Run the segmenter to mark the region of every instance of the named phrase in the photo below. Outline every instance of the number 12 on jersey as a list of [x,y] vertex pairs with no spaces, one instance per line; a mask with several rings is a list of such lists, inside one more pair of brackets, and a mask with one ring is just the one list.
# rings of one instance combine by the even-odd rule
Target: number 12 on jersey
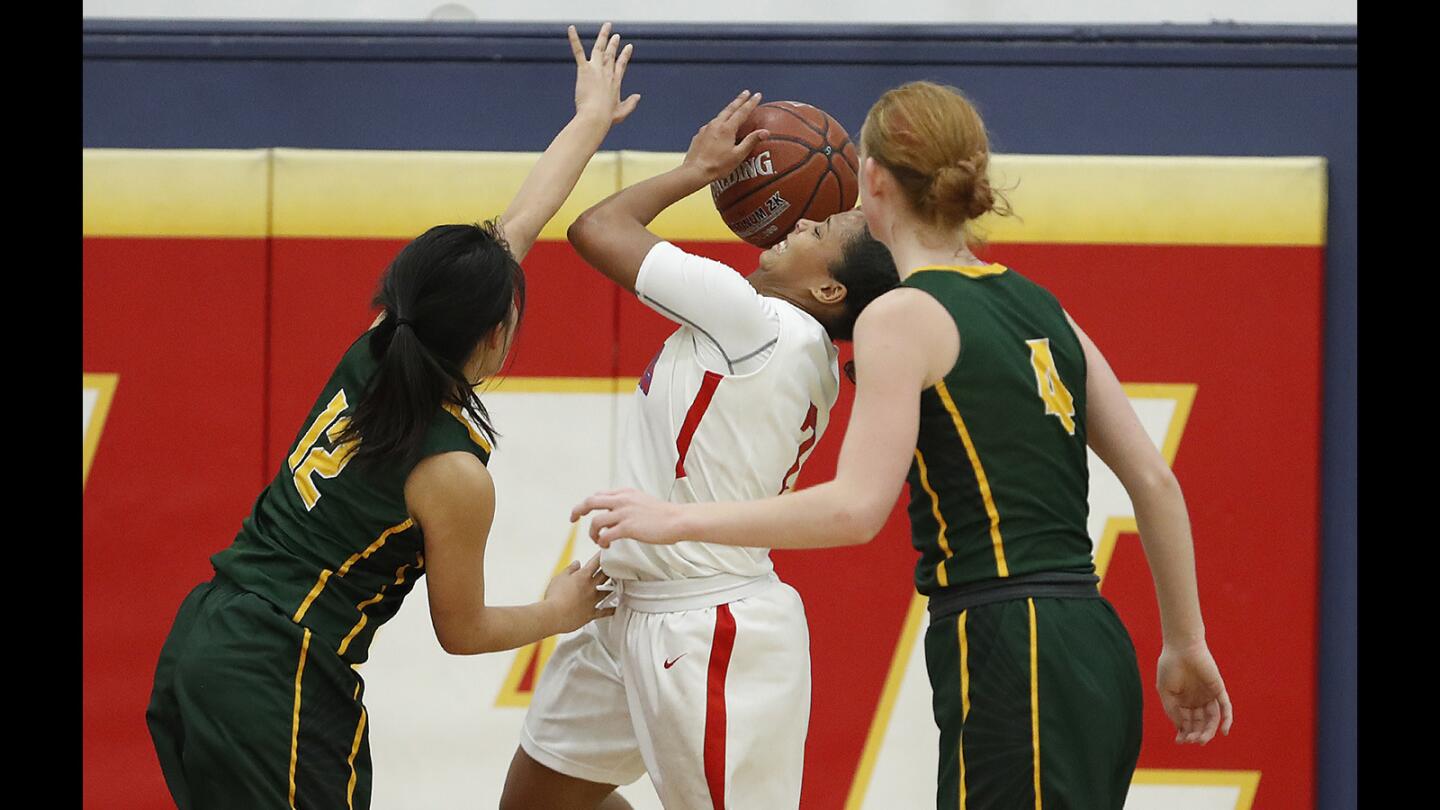
[[1056,369],[1048,337],[1025,341],[1030,350],[1031,364],[1035,373],[1038,393],[1045,405],[1045,414],[1056,416],[1070,435],[1075,435],[1074,410],[1073,397],[1060,378]]
[[311,475],[318,474],[324,478],[336,478],[348,463],[355,443],[351,442],[342,444],[329,451],[317,445],[323,432],[333,443],[348,425],[348,418],[339,416],[349,407],[345,393],[342,388],[335,395],[324,410],[309,427],[287,460],[297,490],[307,510],[313,509],[321,495]]

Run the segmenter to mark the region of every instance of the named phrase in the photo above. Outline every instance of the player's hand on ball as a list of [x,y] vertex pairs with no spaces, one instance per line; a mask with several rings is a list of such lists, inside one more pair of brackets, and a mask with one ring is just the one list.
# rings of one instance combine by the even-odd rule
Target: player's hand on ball
[[617,34],[611,35],[611,23],[606,22],[601,28],[588,59],[573,24],[568,29],[568,36],[577,67],[575,98],[577,115],[592,115],[611,124],[620,123],[636,108],[640,99],[640,94],[633,94],[622,101],[620,96],[622,80],[633,51],[633,44],[626,44],[623,49],[619,48],[621,37]]
[[678,507],[633,489],[595,493],[572,509],[571,518],[572,523],[587,514],[594,512],[589,531],[591,539],[603,548],[608,548],[615,539],[631,539],[652,544],[670,544],[678,541]]
[[1165,712],[1177,728],[1176,743],[1206,744],[1213,738],[1217,730],[1228,736],[1233,719],[1233,710],[1218,668],[1205,643],[1201,641],[1185,647],[1164,646],[1157,665],[1157,686]]
[[615,608],[598,609],[597,605],[609,595],[607,591],[598,589],[609,579],[600,567],[599,553],[582,566],[578,561],[572,561],[567,568],[552,579],[547,587],[543,598],[545,602],[552,604],[561,622],[561,632],[570,632],[597,618],[612,615]]
[[756,129],[737,144],[736,139],[737,132],[761,101],[761,93],[742,92],[733,100],[712,120],[700,128],[692,140],[683,163],[699,171],[708,183],[726,176],[746,158],[756,143],[770,135],[768,130]]

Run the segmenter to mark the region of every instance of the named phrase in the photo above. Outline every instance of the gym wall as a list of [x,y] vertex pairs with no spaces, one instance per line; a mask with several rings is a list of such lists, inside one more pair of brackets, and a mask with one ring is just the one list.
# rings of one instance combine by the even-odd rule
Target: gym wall
[[[1322,741],[1353,738],[1353,665],[1347,730],[1343,670],[1327,713],[1317,594],[1322,536],[1326,562],[1354,557],[1353,497],[1325,497],[1345,489],[1345,453],[1353,460],[1355,227],[1354,35],[1288,29],[1191,38],[1134,29],[1086,38],[1046,31],[800,29],[772,32],[647,26],[631,33],[638,51],[626,85],[646,96],[633,118],[617,128],[527,263],[532,305],[508,377],[487,397],[504,435],[494,463],[501,501],[490,549],[491,591],[499,602],[533,601],[555,566],[590,553],[564,519],[572,502],[609,483],[616,415],[669,326],[586,268],[562,240],[573,215],[618,187],[674,164],[694,128],[742,86],[823,106],[855,133],[869,103],[887,87],[917,77],[961,85],[985,113],[1020,220],[989,223],[991,258],[1047,284],[1105,351],[1180,478],[1192,511],[1208,632],[1242,719],[1234,736],[1198,750],[1174,746],[1154,698],[1146,706],[1146,743],[1131,805],[1160,807],[1178,790],[1207,807],[1320,807],[1348,788],[1334,773],[1316,779],[1318,671]],[[166,800],[142,720],[154,659],[181,597],[208,574],[207,556],[228,544],[345,345],[367,325],[373,283],[398,248],[430,224],[493,217],[569,112],[573,68],[560,26],[342,26],[86,23],[84,92],[85,652],[85,804],[150,807]],[[922,806],[932,800],[934,729],[915,643],[922,607],[908,585],[913,556],[899,512],[871,545],[838,553],[776,555],[778,569],[806,597],[816,678],[804,802],[806,808]],[[497,796],[529,689],[550,648],[459,660],[438,651],[419,590],[381,635],[366,667],[378,807],[485,806]],[[1130,626],[1145,674],[1159,651],[1158,617],[1127,500],[1099,464],[1092,478],[1092,529],[1108,595]],[[664,236],[748,271],[757,251],[732,239],[702,194],[655,223]],[[831,472],[851,394],[848,384],[834,423],[800,481],[813,484]],[[626,792],[639,808],[654,800],[642,787]]]

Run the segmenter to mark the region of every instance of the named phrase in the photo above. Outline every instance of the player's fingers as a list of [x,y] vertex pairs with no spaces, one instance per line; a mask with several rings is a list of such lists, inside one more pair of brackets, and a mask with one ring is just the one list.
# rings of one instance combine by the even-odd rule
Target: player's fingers
[[613,65],[619,53],[619,44],[622,37],[618,34],[613,34],[608,41],[604,55],[604,63],[608,66]]
[[762,93],[756,92],[748,97],[741,105],[731,112],[729,118],[737,128],[741,124],[746,121],[760,103],[763,97]]
[[1217,701],[1219,705],[1221,713],[1221,721],[1220,732],[1228,736],[1233,720],[1233,709],[1227,692],[1223,691]]
[[641,97],[639,94],[633,94],[622,102],[617,109],[614,118],[616,122],[624,121],[637,107]]
[[743,90],[713,118],[713,123],[722,123],[728,120],[735,110],[739,108],[750,95],[750,91]]
[[1190,742],[1198,744],[1204,741],[1204,731],[1206,724],[1206,718],[1204,708],[1192,708],[1192,717],[1190,731]]
[[603,529],[607,527],[607,518],[613,518],[613,513],[608,512],[604,512],[595,516],[592,520],[589,529],[589,533],[592,540],[598,540]]
[[1187,742],[1191,731],[1191,721],[1190,710],[1186,707],[1177,704],[1176,709],[1172,718],[1176,725],[1178,734],[1177,742]]
[[572,523],[579,520],[583,516],[599,509],[608,509],[614,500],[614,493],[604,492],[590,495],[572,509],[571,518]]
[[603,49],[610,36],[611,22],[605,22],[602,26],[593,45],[590,60],[595,61],[598,57],[603,56]]
[[565,568],[565,573],[572,573],[580,568],[580,563],[577,561],[573,561]]
[[736,148],[736,154],[743,155],[748,155],[754,148],[758,142],[769,136],[768,130],[756,130],[748,135],[737,144]]
[[577,65],[582,65],[586,60],[582,43],[579,38],[578,33],[574,25],[570,25],[567,30],[568,37],[575,60]]
[[593,577],[599,569],[600,563],[600,556],[597,551],[580,569],[587,577]]
[[1213,738],[1218,728],[1220,721],[1220,710],[1217,702],[1213,701],[1204,708],[1205,722],[1200,734],[1202,744],[1207,743]]
[[615,67],[615,71],[613,81],[616,88],[620,86],[626,69],[633,53],[633,43],[627,43],[616,60]]

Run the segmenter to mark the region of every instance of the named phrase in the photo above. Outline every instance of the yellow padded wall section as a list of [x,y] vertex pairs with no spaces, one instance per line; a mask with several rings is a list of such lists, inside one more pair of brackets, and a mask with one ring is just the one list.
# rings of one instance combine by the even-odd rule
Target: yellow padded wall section
[[[434,224],[484,220],[501,213],[538,157],[538,153],[470,152],[395,152],[344,150],[88,150],[84,150],[83,210],[85,236],[260,237],[412,238]],[[986,216],[977,225],[977,232],[993,243],[1096,244],[1324,245],[1325,237],[1327,168],[1322,158],[1179,157],[995,155],[991,165],[992,184],[1008,196],[1017,217]],[[623,151],[596,154],[570,198],[540,235],[546,239],[563,239],[566,227],[580,212],[609,194],[678,165],[683,154]],[[665,239],[736,242],[715,211],[707,189],[702,189],[661,214],[651,227]]]
[[91,237],[264,237],[268,234],[269,178],[269,150],[191,150],[85,149],[82,153],[82,234]]
[[[539,153],[507,152],[411,152],[274,149],[274,236],[283,237],[413,238],[435,224],[485,221],[502,213],[539,157]],[[564,239],[567,226],[579,213],[618,189],[618,154],[601,152],[592,159],[570,197],[540,235],[542,239]]]
[[[1325,240],[1326,198],[1326,165],[1323,158],[1173,157],[1022,155],[994,155],[991,162],[991,184],[1005,193],[1018,217],[986,216],[976,223],[978,233],[993,243],[1087,244],[1323,245]],[[670,239],[717,241],[737,240],[715,213],[708,190],[701,190],[662,214],[654,223],[655,231]],[[678,166],[684,154],[622,151],[620,173],[622,184],[629,185]]]

